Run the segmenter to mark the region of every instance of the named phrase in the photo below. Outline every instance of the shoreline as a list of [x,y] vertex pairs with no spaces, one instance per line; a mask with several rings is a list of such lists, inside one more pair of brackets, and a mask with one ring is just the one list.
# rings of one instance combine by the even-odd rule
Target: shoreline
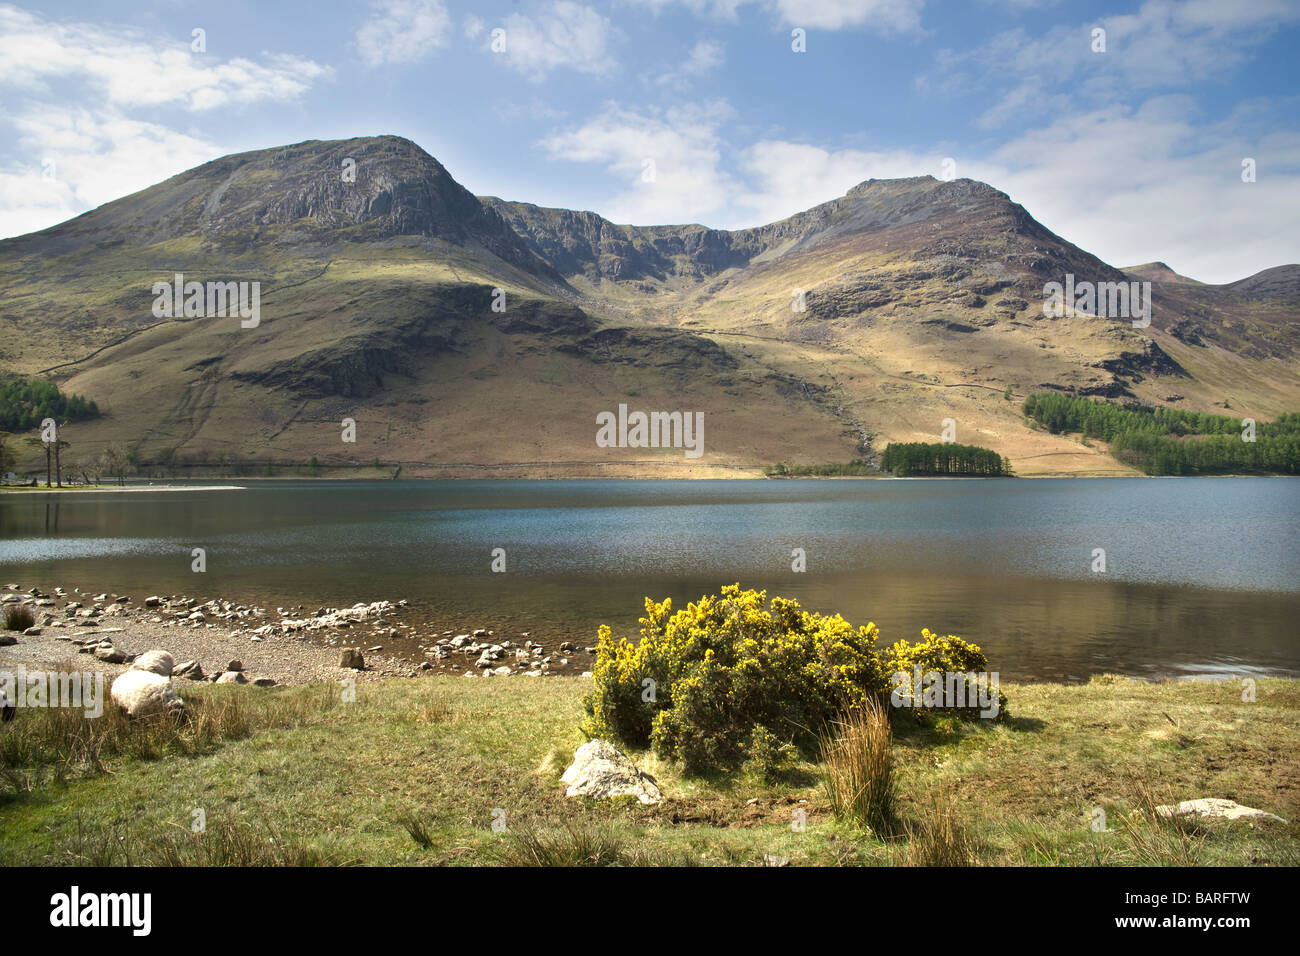
[[[410,623],[409,602],[381,600],[345,607],[297,605],[273,608],[215,598],[200,601],[184,595],[151,595],[141,600],[107,591],[95,595],[73,588],[9,585],[0,586],[0,607],[26,606],[36,623],[24,631],[0,631],[15,642],[0,644],[0,670],[16,667],[57,669],[81,663],[80,654],[111,677],[126,669],[135,656],[157,648],[170,652],[178,665],[191,660],[200,664],[200,674],[189,679],[208,681],[233,670],[248,675],[248,680],[291,685],[341,681],[349,677],[365,682],[426,676],[574,676],[590,671],[594,648],[558,638],[533,641],[528,632],[509,634],[475,626],[438,630],[425,623]],[[343,653],[352,648],[362,655],[363,667],[343,666]]]
[[71,486],[53,487],[8,486],[0,488],[0,492],[31,493],[129,493],[153,491],[211,491],[246,490],[246,486],[238,485],[154,485],[141,485],[80,487]]
[[[365,682],[427,676],[587,676],[595,661],[592,635],[540,634],[535,642],[532,632],[459,625],[449,629],[430,623],[427,610],[403,600],[360,602],[350,607],[304,604],[272,608],[220,598],[200,600],[183,595],[153,595],[141,600],[107,591],[95,595],[77,588],[8,585],[0,585],[0,607],[27,605],[36,617],[35,633],[0,630],[0,639],[11,635],[17,643],[0,645],[0,671],[20,665],[57,669],[87,652],[95,666],[114,676],[127,668],[131,660],[117,662],[92,656],[105,639],[129,658],[157,648],[170,652],[178,664],[195,659],[202,666],[205,681],[219,677],[228,661],[252,662],[242,669],[253,678],[269,678],[272,683],[294,685],[339,681],[349,676]],[[1075,678],[1016,676],[1007,683],[1076,688],[1104,674],[1152,685],[1237,680],[1242,674],[1265,679],[1300,680],[1300,673],[1244,666],[1240,672],[1162,673],[1158,674],[1100,671]],[[341,667],[341,655],[346,648],[362,652],[364,668]]]
[[1280,474],[1148,475],[1075,474],[987,476],[938,475],[930,476],[859,475],[741,476],[672,477],[650,476],[611,476],[585,475],[560,477],[550,476],[429,476],[413,475],[402,477],[315,476],[261,476],[238,479],[247,484],[129,484],[124,486],[62,487],[0,485],[0,494],[137,493],[143,492],[214,491],[248,490],[249,485],[279,482],[345,482],[368,483],[425,482],[599,482],[616,481],[639,482],[798,481],[961,481],[965,482],[1011,480],[1019,482],[1073,480],[1173,480],[1188,481],[1222,479],[1296,479],[1300,476]]

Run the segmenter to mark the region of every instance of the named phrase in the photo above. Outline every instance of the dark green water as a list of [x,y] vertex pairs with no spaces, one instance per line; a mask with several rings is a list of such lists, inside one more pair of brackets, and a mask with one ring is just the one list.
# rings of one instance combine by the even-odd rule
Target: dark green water
[[[1142,676],[1300,673],[1300,483],[1293,479],[1155,479],[957,480],[902,481],[240,482],[245,490],[0,495],[0,577],[20,583],[132,594],[177,593],[287,606],[407,598],[415,616],[442,630],[483,626],[591,643],[600,622],[632,635],[645,595],[684,603],[731,581],[796,598],[811,608],[880,624],[884,639],[915,638],[923,625],[979,642],[1004,679],[1072,679],[1107,670]],[[192,547],[207,549],[207,573],[190,571]],[[506,573],[490,571],[494,547],[506,551]],[[791,571],[793,548],[805,549],[807,572]],[[1106,550],[1106,572],[1090,571],[1095,547]]]

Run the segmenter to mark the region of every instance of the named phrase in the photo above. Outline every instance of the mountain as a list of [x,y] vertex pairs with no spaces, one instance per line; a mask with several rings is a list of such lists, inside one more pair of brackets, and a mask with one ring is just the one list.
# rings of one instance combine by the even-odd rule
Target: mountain
[[1182,275],[1176,272],[1164,262],[1156,261],[1135,266],[1125,267],[1121,270],[1127,277],[1143,280],[1158,281],[1163,283],[1202,284],[1196,280]]
[[[775,462],[821,463],[871,455],[890,440],[937,440],[944,418],[955,420],[958,441],[996,448],[1023,474],[1128,472],[1103,453],[1030,426],[1019,409],[1026,393],[1045,388],[1210,410],[1228,406],[1264,420],[1300,406],[1298,266],[1283,266],[1226,286],[1195,284],[1158,262],[1119,271],[1054,234],[1003,193],[980,182],[921,177],[863,182],[844,196],[770,225],[728,232],[699,225],[629,226],[595,214],[470,195],[435,159],[404,138],[383,136],[296,145],[223,157],[47,230],[0,242],[0,368],[45,376],[99,404],[103,418],[66,429],[75,456],[117,441],[155,466],[321,462],[344,467],[378,460],[417,475],[747,475]],[[595,417],[622,404],[641,410],[704,412],[706,455],[694,461],[677,449],[599,448]],[[1068,275],[1090,282],[1152,281],[1151,327],[1090,315],[1044,316],[1044,286]],[[237,316],[155,315],[155,287],[179,273],[189,282],[260,282],[260,322],[246,329]],[[356,421],[356,443],[342,441],[344,418]]]

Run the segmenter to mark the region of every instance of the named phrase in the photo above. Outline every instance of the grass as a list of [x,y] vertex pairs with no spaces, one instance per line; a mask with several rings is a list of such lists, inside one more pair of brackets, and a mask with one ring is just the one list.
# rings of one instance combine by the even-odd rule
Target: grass
[[121,820],[115,820],[107,826],[91,826],[78,816],[60,847],[60,856],[47,863],[77,866],[148,866],[177,867],[181,866],[284,867],[347,865],[355,861],[280,835],[275,825],[266,821],[255,824],[240,820],[225,821],[213,827],[206,824],[201,831],[176,825],[142,840]]
[[832,809],[837,817],[854,820],[875,833],[885,835],[893,830],[895,823],[895,783],[893,771],[893,739],[889,713],[873,697],[864,707],[850,712],[820,735],[820,752],[825,775],[825,783]]
[[[247,738],[256,730],[294,726],[328,712],[337,696],[332,688],[320,687],[288,694],[244,695],[231,688],[213,688],[198,692],[182,688],[187,707],[180,718],[163,714],[131,719],[105,700],[102,716],[88,717],[84,709],[69,707],[23,708],[0,734],[0,807],[44,790],[50,785],[65,786],[72,780],[112,772],[114,761],[145,762],[172,756],[194,756],[210,752],[221,743]],[[61,668],[66,673],[74,672],[72,663]]]
[[[1297,865],[1300,861],[1300,681],[1259,680],[1256,703],[1245,703],[1235,682],[1146,683],[1114,678],[1075,685],[1004,685],[1016,715],[1004,724],[917,719],[911,714],[894,714],[890,757],[895,827],[866,829],[852,814],[837,815],[826,782],[832,763],[803,761],[772,783],[755,772],[694,778],[644,752],[632,757],[658,780],[666,801],[655,806],[567,799],[558,777],[583,737],[577,730],[586,681],[579,678],[477,680],[433,677],[360,685],[355,703],[345,703],[334,684],[308,688],[184,687],[189,716],[178,724],[23,709],[0,727],[0,864],[300,865],[763,865],[767,857],[785,857],[794,865]],[[1153,806],[1205,796],[1224,796],[1294,821],[1286,824],[1165,819]],[[851,738],[875,755],[865,766],[882,766],[884,727]],[[192,832],[196,810],[206,818],[206,830]],[[1098,810],[1107,824],[1094,830]]]
[[978,862],[975,842],[963,824],[958,821],[955,798],[950,793],[933,797],[918,819],[905,825],[906,841],[905,860],[908,865],[948,867],[973,865]]
[[5,630],[14,631],[22,631],[35,625],[35,618],[31,610],[24,606],[10,604],[4,607],[3,624]]

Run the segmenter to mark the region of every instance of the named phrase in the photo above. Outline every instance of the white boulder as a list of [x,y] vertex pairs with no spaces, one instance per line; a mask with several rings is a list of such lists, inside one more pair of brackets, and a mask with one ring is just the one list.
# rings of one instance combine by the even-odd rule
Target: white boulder
[[115,679],[110,691],[113,702],[120,707],[132,718],[160,712],[173,713],[183,710],[183,702],[172,686],[170,678],[145,670],[128,670]]
[[131,669],[150,672],[165,677],[172,677],[175,661],[172,655],[164,650],[154,649],[138,656],[131,665]]
[[629,757],[607,741],[595,739],[576,749],[573,762],[565,771],[560,780],[568,786],[566,797],[585,796],[598,799],[625,796],[635,796],[641,804],[656,804],[662,801],[662,794],[653,779],[639,770]]
[[1194,816],[1212,819],[1244,820],[1267,820],[1286,823],[1281,817],[1264,811],[1243,806],[1234,801],[1222,798],[1203,798],[1181,802],[1175,805],[1158,806],[1156,810],[1159,815],[1166,817]]

